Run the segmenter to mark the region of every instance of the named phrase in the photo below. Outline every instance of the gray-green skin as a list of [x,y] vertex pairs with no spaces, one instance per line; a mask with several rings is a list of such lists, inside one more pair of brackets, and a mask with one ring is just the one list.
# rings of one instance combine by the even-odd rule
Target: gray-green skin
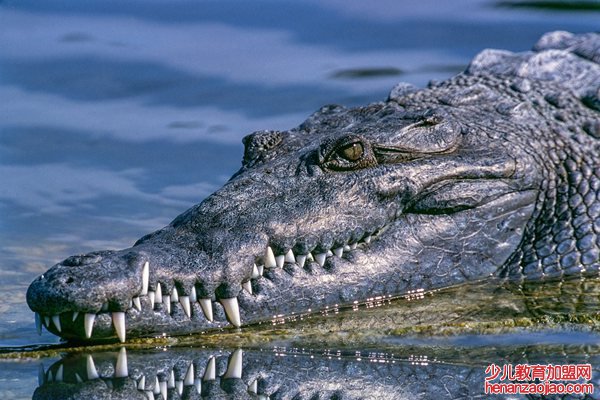
[[[600,264],[600,35],[555,32],[544,35],[529,53],[486,50],[477,55],[463,74],[420,90],[404,83],[394,87],[387,101],[356,108],[325,106],[289,132],[263,131],[244,137],[245,151],[242,168],[221,189],[175,219],[170,225],[139,240],[133,247],[119,251],[106,251],[71,257],[54,266],[30,285],[26,300],[50,331],[67,339],[95,340],[116,338],[110,312],[125,312],[127,337],[184,334],[230,325],[251,324],[277,317],[364,302],[378,296],[386,297],[451,286],[496,275],[516,280],[546,280],[599,273]],[[167,297],[153,308],[143,290],[142,273],[146,261],[149,266],[149,291],[155,293],[159,281],[164,295],[191,296],[191,317],[187,316],[181,304]],[[308,259],[302,267],[298,255],[319,254],[335,250],[322,264]],[[97,314],[91,338],[85,338],[83,314]],[[196,300],[210,298],[215,319],[209,322]],[[237,298],[240,322],[220,306]],[[278,256],[288,255],[286,262],[269,267],[268,247]],[[264,274],[253,278],[253,265],[265,264]],[[131,305],[135,297],[140,299],[141,311]],[[253,294],[241,288],[249,280]],[[60,333],[50,316],[60,320]]]

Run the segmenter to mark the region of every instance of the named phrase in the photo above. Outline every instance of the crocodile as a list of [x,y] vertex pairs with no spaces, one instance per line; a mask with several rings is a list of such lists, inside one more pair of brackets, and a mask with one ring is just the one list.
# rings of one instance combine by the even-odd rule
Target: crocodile
[[100,251],[68,257],[34,280],[27,291],[27,303],[35,313],[37,326],[71,341],[125,340],[129,337],[187,334],[260,323],[392,298],[399,295],[415,295],[493,277],[518,282],[548,281],[599,275],[600,257],[600,33],[576,34],[560,31],[544,34],[530,51],[518,53],[489,49],[477,54],[463,73],[420,89],[404,82],[394,87],[386,100],[355,108],[330,105],[322,107],[299,126],[288,131],[261,130],[245,137],[242,166],[223,187],[173,220],[169,225],[138,240],[132,247],[117,251]]

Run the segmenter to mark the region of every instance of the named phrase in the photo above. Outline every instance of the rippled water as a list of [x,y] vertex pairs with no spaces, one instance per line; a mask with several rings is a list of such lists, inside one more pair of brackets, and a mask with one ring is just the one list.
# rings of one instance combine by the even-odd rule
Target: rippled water
[[[422,86],[430,79],[443,79],[460,71],[479,50],[488,47],[520,51],[528,49],[543,32],[560,29],[578,32],[598,30],[599,13],[591,8],[581,11],[507,7],[485,0],[435,1],[278,1],[22,1],[0,1],[0,281],[0,348],[58,343],[58,339],[47,333],[37,337],[24,295],[30,280],[70,254],[100,249],[127,247],[142,235],[166,225],[170,220],[220,186],[241,165],[241,137],[257,129],[291,129],[324,103],[356,105],[382,99],[398,80]],[[0,367],[0,398],[30,398],[37,383],[38,361],[2,361]],[[397,331],[388,337],[401,337]]]

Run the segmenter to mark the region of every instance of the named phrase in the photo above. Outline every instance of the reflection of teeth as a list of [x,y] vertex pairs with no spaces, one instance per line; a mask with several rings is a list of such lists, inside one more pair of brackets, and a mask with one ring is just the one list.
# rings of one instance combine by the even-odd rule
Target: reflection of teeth
[[61,331],[60,317],[57,313],[57,315],[54,315],[50,318],[52,318],[52,322],[53,322],[58,332],[60,333]]
[[128,377],[128,373],[127,356],[125,347],[122,347],[119,352],[115,368],[115,377],[117,378],[121,378]]
[[42,334],[42,323],[40,315],[36,312],[35,313],[35,320],[36,330],[39,336],[40,335]]
[[207,364],[203,379],[206,381],[211,380],[215,380],[216,376],[215,358],[211,356]]
[[202,298],[198,300],[198,301],[206,318],[209,322],[213,322],[213,318],[212,303],[210,298]]
[[121,342],[125,342],[126,336],[125,313],[123,312],[113,312],[112,314],[112,318],[115,329],[118,337]]
[[236,349],[232,354],[229,360],[229,362],[224,378],[232,378],[241,379],[242,375],[242,358],[243,354],[241,349]]
[[230,323],[236,327],[241,326],[241,320],[239,310],[238,301],[236,297],[226,299],[220,299],[220,301],[223,306],[225,310],[226,315]]
[[92,334],[95,318],[96,318],[96,314],[92,313],[86,313],[84,316],[84,328],[86,336],[86,338],[90,339]]
[[99,378],[99,375],[94,364],[94,363],[93,359],[91,355],[87,355],[86,365],[87,379],[88,380],[93,380]]
[[140,293],[140,295],[146,295],[148,291],[149,281],[149,264],[150,263],[146,262],[145,263],[142,270],[142,289]]
[[181,305],[184,311],[188,318],[191,318],[191,312],[190,297],[188,296],[180,296],[179,299]]

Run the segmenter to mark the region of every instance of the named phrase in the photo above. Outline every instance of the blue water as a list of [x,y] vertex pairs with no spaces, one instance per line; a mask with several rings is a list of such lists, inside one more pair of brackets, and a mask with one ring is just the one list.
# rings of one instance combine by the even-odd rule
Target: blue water
[[[582,32],[600,29],[599,12],[577,12],[498,7],[491,1],[377,0],[289,1],[23,1],[0,1],[0,282],[0,347],[58,342],[52,334],[35,335],[32,315],[25,304],[25,291],[30,281],[50,266],[72,254],[100,249],[127,247],[144,234],[166,225],[171,219],[215,190],[241,165],[241,137],[258,129],[291,129],[324,103],[355,105],[384,99],[391,87],[400,80],[423,86],[430,79],[443,79],[457,73],[483,48],[501,48],[516,51],[526,50],[547,30]],[[37,367],[33,363],[28,377],[14,373],[24,366],[0,370],[0,398],[29,398],[31,393],[19,379],[33,379]]]

